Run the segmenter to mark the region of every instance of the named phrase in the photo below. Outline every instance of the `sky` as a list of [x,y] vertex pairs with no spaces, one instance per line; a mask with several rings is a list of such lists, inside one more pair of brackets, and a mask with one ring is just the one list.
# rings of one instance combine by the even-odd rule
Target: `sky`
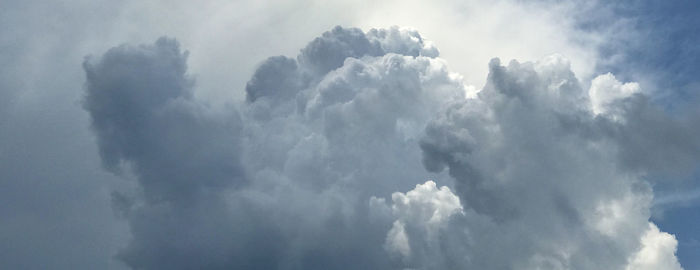
[[448,1],[86,1],[0,0],[0,269],[655,269],[700,269],[700,113],[698,109],[700,8],[694,1]]

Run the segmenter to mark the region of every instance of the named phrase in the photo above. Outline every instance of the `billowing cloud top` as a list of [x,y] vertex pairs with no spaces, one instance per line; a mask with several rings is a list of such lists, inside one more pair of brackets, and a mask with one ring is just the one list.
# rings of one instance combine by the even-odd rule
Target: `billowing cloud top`
[[609,74],[594,79],[590,90],[583,89],[566,59],[556,55],[531,63],[490,61],[487,84],[472,98],[460,75],[450,72],[435,47],[413,30],[398,28],[369,30],[337,27],[310,42],[296,57],[274,56],[261,63],[245,88],[247,96],[245,103],[216,109],[193,97],[194,81],[186,72],[186,55],[175,40],[163,38],[150,45],[115,47],[99,58],[86,60],[87,90],[84,107],[90,113],[104,166],[116,173],[134,173],[140,187],[130,193],[113,193],[114,205],[129,222],[133,238],[117,257],[134,269],[682,269],[675,256],[676,239],[649,222],[652,190],[646,174],[690,168],[699,158],[698,131],[651,105],[634,84],[623,84]]

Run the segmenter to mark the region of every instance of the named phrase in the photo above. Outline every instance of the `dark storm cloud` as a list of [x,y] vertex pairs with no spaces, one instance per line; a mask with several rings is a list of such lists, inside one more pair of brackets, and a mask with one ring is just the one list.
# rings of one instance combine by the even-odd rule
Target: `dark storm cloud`
[[238,163],[238,132],[240,124],[235,111],[217,114],[209,110],[206,106],[192,100],[192,87],[195,82],[186,76],[186,53],[181,53],[176,41],[162,37],[154,45],[137,47],[121,46],[108,51],[97,63],[87,60],[84,66],[87,77],[87,93],[84,106],[91,114],[93,129],[97,135],[100,154],[106,168],[118,172],[124,165],[132,167],[134,172],[138,175],[146,196],[151,200],[176,201],[191,197],[207,189],[220,189],[243,181],[242,170]]
[[[243,245],[251,252],[258,253],[275,247],[268,243],[251,243],[244,237],[249,229],[265,231],[265,224],[257,224],[246,229],[236,230],[238,226],[228,226],[235,223],[222,196],[227,188],[244,184],[243,171],[238,161],[240,122],[236,111],[216,112],[193,100],[192,89],[194,82],[186,73],[186,53],[181,52],[176,40],[161,38],[155,44],[133,47],[125,45],[111,49],[97,61],[88,59],[84,65],[87,76],[87,93],[84,106],[90,113],[104,167],[119,174],[126,169],[135,174],[143,195],[114,193],[113,197],[117,208],[129,220],[133,241],[117,256],[133,268],[167,268],[176,269],[242,267],[256,261],[268,266],[258,255],[246,256],[236,245]],[[231,255],[239,253],[243,260]]]
[[[277,55],[262,62],[246,86],[246,103],[214,109],[194,97],[194,82],[186,72],[186,57],[174,40],[162,38],[151,45],[115,47],[99,58],[86,60],[87,87],[84,107],[90,114],[103,163],[111,172],[135,174],[139,188],[130,193],[115,193],[114,201],[131,226],[132,239],[117,257],[136,269],[231,269],[405,269],[680,269],[674,255],[676,240],[647,221],[653,193],[644,175],[671,166],[655,158],[631,159],[649,151],[664,153],[657,158],[696,162],[694,131],[671,119],[637,95],[620,90],[621,84],[610,75],[589,91],[584,90],[565,59],[555,55],[533,63],[491,61],[487,86],[474,98],[465,98],[467,88],[458,74],[450,73],[436,50],[415,31],[397,28],[369,30],[337,27],[310,42],[295,59]],[[655,254],[662,260],[650,261],[638,254]],[[647,131],[663,127],[664,135]]]
[[[300,80],[300,75],[298,69],[297,62],[293,59],[282,56],[278,56],[270,58],[257,68],[256,72],[246,86],[246,98],[249,102],[253,102],[262,97],[277,97],[281,99],[289,99],[295,96],[302,86]],[[275,76],[270,75],[275,74]]]

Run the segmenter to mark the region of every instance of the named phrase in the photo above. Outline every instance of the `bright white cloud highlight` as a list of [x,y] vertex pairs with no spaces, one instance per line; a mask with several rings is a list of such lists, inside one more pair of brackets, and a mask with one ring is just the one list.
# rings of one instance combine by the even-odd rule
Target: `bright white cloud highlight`
[[650,222],[648,229],[642,237],[641,241],[642,245],[641,249],[635,254],[631,256],[629,264],[626,268],[626,270],[680,270],[682,269],[675,255],[677,245],[677,241],[673,235],[660,231],[657,226]]
[[594,113],[599,114],[608,112],[613,105],[610,103],[629,97],[634,94],[640,92],[640,88],[639,84],[633,82],[623,83],[619,82],[611,73],[606,73],[608,74],[601,75],[593,79],[590,88],[589,93]]

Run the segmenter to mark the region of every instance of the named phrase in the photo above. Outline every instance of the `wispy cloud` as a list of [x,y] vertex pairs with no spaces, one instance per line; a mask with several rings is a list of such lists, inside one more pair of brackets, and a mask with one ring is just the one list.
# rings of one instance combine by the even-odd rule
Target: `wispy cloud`
[[700,202],[700,188],[694,188],[696,189],[685,190],[683,191],[667,192],[655,195],[653,202],[653,206],[656,207],[668,208],[677,207],[686,207],[696,205]]

